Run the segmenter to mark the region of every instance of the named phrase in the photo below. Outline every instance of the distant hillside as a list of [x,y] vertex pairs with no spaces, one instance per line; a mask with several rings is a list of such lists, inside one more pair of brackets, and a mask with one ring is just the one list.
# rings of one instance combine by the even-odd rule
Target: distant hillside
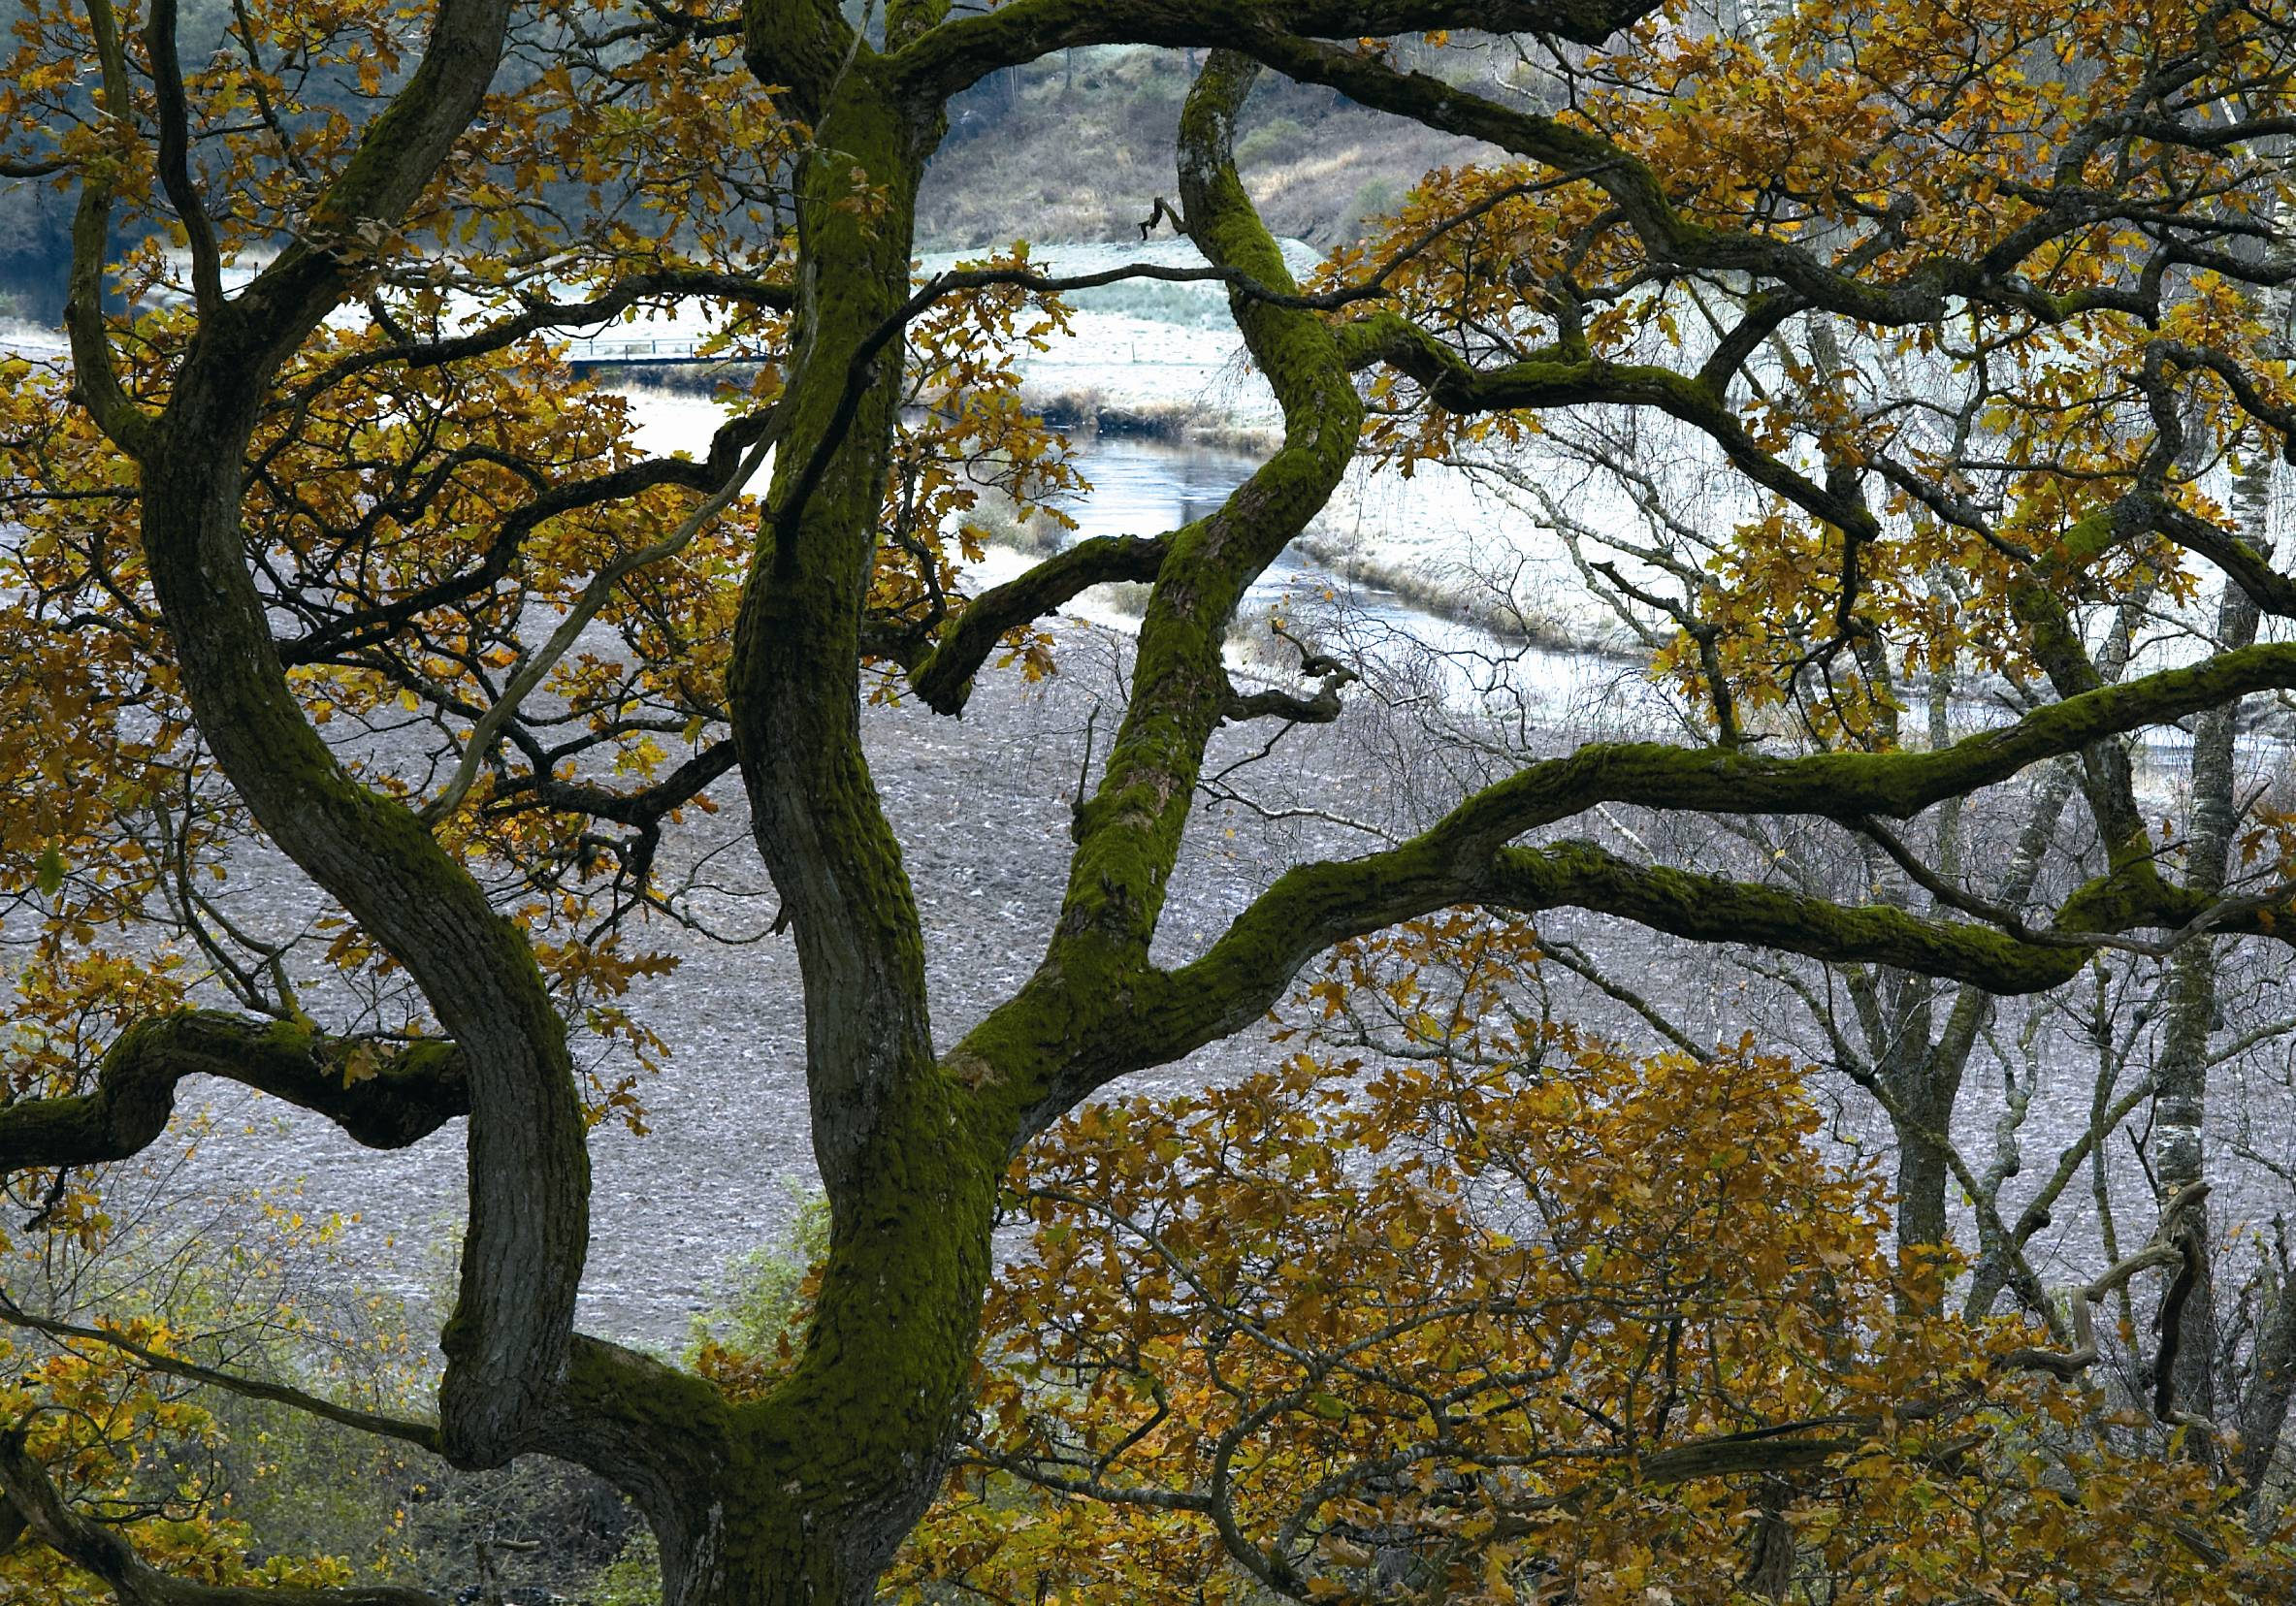
[[[1195,68],[1187,52],[1139,48],[1080,48],[993,77],[954,103],[948,134],[922,196],[918,246],[922,253],[976,250],[1023,239],[1043,242],[1135,241],[1157,197],[1176,198],[1175,143],[1179,112]],[[1433,165],[1464,161],[1478,147],[1356,106],[1330,90],[1298,85],[1270,76],[1251,99],[1239,142],[1240,165],[1274,232],[1323,250],[1357,238]],[[72,196],[38,181],[0,184],[0,319],[12,315],[52,323],[61,312]],[[228,15],[224,0],[185,0],[185,60],[205,60]],[[20,0],[0,0],[0,28],[20,12]],[[1453,52],[1439,68],[1457,71],[1462,58]]]
[[[1134,48],[1078,49],[992,78],[954,104],[949,134],[928,175],[921,205],[919,248],[925,251],[978,249],[1020,238],[1051,241],[1134,241],[1156,197],[1175,198],[1175,140],[1180,110],[1194,71],[1186,52]],[[1239,140],[1240,166],[1273,231],[1324,249],[1356,239],[1432,166],[1458,163],[1481,147],[1356,106],[1329,89],[1298,85],[1270,76],[1249,103]]]

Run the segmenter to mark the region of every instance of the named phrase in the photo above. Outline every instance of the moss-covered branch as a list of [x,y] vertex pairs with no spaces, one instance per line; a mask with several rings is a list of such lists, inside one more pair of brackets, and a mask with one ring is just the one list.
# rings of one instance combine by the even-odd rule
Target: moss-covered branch
[[[2057,911],[2055,930],[2032,941],[1987,925],[1923,917],[1895,908],[1846,906],[1770,886],[1627,863],[1583,842],[1512,849],[1511,839],[1604,803],[1713,814],[1777,814],[1843,819],[1875,815],[1902,818],[2144,724],[2174,720],[2253,691],[2296,686],[2296,644],[2268,644],[2225,654],[2205,663],[2091,691],[1945,749],[1920,754],[1828,753],[1795,759],[1648,744],[1593,746],[1525,769],[1472,796],[1422,835],[1383,853],[1295,867],[1250,906],[1202,958],[1182,968],[1126,978],[1119,1009],[1081,1026],[1078,1014],[1057,1017],[1070,1051],[1022,1124],[1031,1130],[1113,1076],[1172,1059],[1244,1027],[1274,1004],[1302,965],[1331,944],[1451,905],[1472,903],[1528,912],[1566,906],[1607,912],[1694,940],[1754,943],[1823,959],[1875,963],[1958,980],[1996,993],[2027,993],[2062,983],[2086,958],[2083,938],[2151,926],[2188,928],[2211,917],[2204,900],[2163,882],[2150,862],[2117,864],[2113,873],[2080,889]],[[978,1031],[982,1051],[1017,1051],[1010,1040],[1030,1021],[1021,1004],[1050,1012],[1051,992],[1032,989]],[[2271,910],[2230,909],[2227,929],[2272,931]],[[1040,1035],[1035,1051],[1051,1054],[1058,1039]]]
[[2041,708],[2012,723],[1929,752],[1827,753],[1794,758],[1647,744],[1593,744],[1565,757],[1532,765],[1469,799],[1433,831],[1471,853],[1488,852],[1515,835],[1567,819],[1603,802],[1723,814],[1779,813],[1843,819],[1867,814],[1904,819],[1941,801],[2006,780],[2032,764],[2150,724],[2174,721],[2234,697],[2296,686],[2296,644],[2262,644],[2220,655],[2197,664],[2101,687]]
[[759,83],[782,90],[792,110],[810,123],[821,121],[839,80],[851,62],[864,52],[874,54],[846,20],[835,0],[746,0],[742,7],[744,61]]
[[2028,992],[2057,985],[2077,972],[2086,956],[2081,949],[2024,944],[1985,926],[1929,919],[1888,906],[1844,906],[1776,886],[1657,867],[1635,867],[1586,842],[1499,851],[1478,862],[1454,860],[1433,835],[1367,859],[1299,867],[1279,880],[1199,960],[1139,984],[1124,1023],[1111,1028],[1104,1044],[1073,1065],[1032,1126],[1116,1076],[1171,1060],[1244,1028],[1274,1005],[1303,964],[1335,943],[1443,908],[1465,903],[1527,914],[1567,907],[1607,914],[1695,941],[1747,943],[1837,962],[1875,962],[1976,982],[2001,994]]
[[236,367],[248,386],[265,379],[350,292],[367,270],[372,235],[397,223],[430,184],[450,150],[470,127],[501,58],[510,0],[439,0],[421,59],[405,82],[367,126],[349,159],[311,204],[306,228],[238,295],[203,321],[202,337],[212,361]]
[[[900,1079],[931,1062],[921,930],[898,842],[886,820],[859,739],[857,695],[863,613],[900,386],[871,381],[871,370],[897,373],[902,367],[915,196],[932,132],[887,96],[865,48],[838,80],[798,181],[800,236],[808,263],[792,326],[792,363],[776,413],[781,435],[760,536],[735,625],[727,696],[756,839],[792,924],[805,984],[809,1085],[814,1102],[816,1151],[833,1201],[842,1194],[884,1101],[900,1095]],[[807,30],[809,14],[836,9],[808,3],[765,8],[776,30]]]
[[0,1108],[0,1175],[27,1169],[82,1166],[131,1158],[159,1137],[173,1112],[176,1088],[184,1077],[203,1075],[240,1083],[326,1116],[361,1144],[381,1150],[408,1147],[469,1110],[467,1069],[458,1048],[444,1042],[410,1044],[322,1037],[291,1023],[252,1020],[217,1012],[188,1011],[140,1024],[124,1034],[104,1058],[93,1092],[75,1096],[25,1099]]
[[1275,32],[1345,39],[1457,27],[1543,34],[1597,45],[1657,9],[1656,0],[1013,0],[1008,5],[933,27],[897,54],[893,64],[913,92],[940,102],[992,72],[1036,60],[1062,48],[1102,44],[1142,44],[1199,48],[1235,46],[1249,36]]
[[1095,585],[1122,582],[1151,582],[1156,578],[1170,550],[1170,536],[1148,537],[1096,537],[1077,543],[1009,582],[985,592],[945,626],[936,642],[907,666],[912,685],[926,704],[944,715],[959,712],[970,695],[973,677],[1007,631],[1052,612]]
[[[829,1244],[803,1355],[768,1395],[735,1413],[722,1465],[703,1448],[691,1470],[712,1494],[649,1507],[663,1544],[665,1597],[680,1602],[865,1601],[894,1547],[940,1487],[972,1362],[1003,1142],[980,1121],[969,1087],[934,1061],[917,901],[859,739],[859,653],[904,360],[915,199],[940,111],[889,94],[881,60],[857,43],[833,70],[821,53],[834,7],[805,3],[749,7],[752,68],[767,74],[785,46],[818,87],[819,117],[796,177],[801,266],[788,379],[776,410],[785,432],[734,631],[727,697],[756,840],[789,915],[803,978],[810,1132],[830,1205]],[[673,1384],[650,1384],[627,1367],[599,1372],[594,1415],[676,1443],[694,1442]],[[575,1387],[587,1390],[597,1357],[578,1349]]]
[[2212,562],[2247,595],[2261,612],[2282,618],[2296,618],[2296,582],[2274,566],[2270,559],[2248,541],[2149,491],[2124,499],[2132,503],[2126,518],[2116,521],[2116,530],[2141,523]]
[[[1174,532],[1142,626],[1132,693],[1097,793],[1081,809],[1067,894],[1050,959],[1083,985],[1105,988],[1121,973],[1145,963],[1209,739],[1225,710],[1229,694],[1222,655],[1227,626],[1248,586],[1325,504],[1353,458],[1364,410],[1332,332],[1317,315],[1231,291],[1231,309],[1254,361],[1268,377],[1284,413],[1283,444],[1214,514]],[[1283,293],[1297,292],[1280,253],[1246,197],[1230,157],[1235,117],[1259,70],[1248,59],[1224,51],[1211,56],[1182,112],[1179,176],[1188,230],[1209,261]]]
[[2087,955],[2082,948],[2024,943],[1987,926],[1923,918],[1889,905],[1844,906],[1777,886],[1661,867],[1636,867],[1587,842],[1568,842],[1538,849],[1509,849],[1499,853],[1477,900],[1487,906],[1530,912],[1571,907],[1612,915],[1658,931],[1698,941],[1744,944],[1841,963],[1871,963],[1980,985],[1994,993],[2021,994],[2049,989],[2078,974]]

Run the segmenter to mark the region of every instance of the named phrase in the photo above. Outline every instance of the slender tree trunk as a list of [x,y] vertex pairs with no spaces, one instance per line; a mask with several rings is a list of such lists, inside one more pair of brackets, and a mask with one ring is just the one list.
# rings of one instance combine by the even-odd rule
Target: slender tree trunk
[[1933,1138],[1949,1132],[1960,1079],[1957,1063],[1939,1076],[1901,1074],[1892,1080],[1902,1090],[1898,1102],[1906,1119],[1894,1124],[1893,1138],[1898,1151],[1895,1226],[1900,1251],[1945,1244],[1949,1235],[1947,1202],[1952,1171],[1946,1148]]
[[[2164,1199],[2206,1174],[2205,1121],[2209,1082],[2209,1044],[2219,1008],[2216,986],[2219,943],[2204,935],[2184,945],[2172,959],[2156,1104],[2157,1173]],[[2236,744],[2240,705],[2237,699],[2195,720],[2186,880],[2193,890],[2220,892],[2229,874],[2231,847],[2238,825]],[[2215,1364],[2216,1326],[2212,1269],[2204,1257],[2197,1282],[2183,1305],[2179,1333],[2160,1335],[2164,1350],[2174,1341],[2173,1388],[2178,1408],[2212,1419],[2216,1413]],[[2233,487],[2232,506],[2237,527],[2247,543],[2270,558],[2272,548],[2273,454],[2260,447]],[[2258,637],[2259,608],[2247,593],[2228,580],[2220,601],[2216,635],[2226,649],[2247,646]],[[2285,317],[2286,298],[2276,292],[2267,304]],[[2210,1243],[2204,1212],[2199,1242]]]
[[[2164,1200],[2206,1175],[2205,1119],[2209,1085],[2209,1048],[2217,1012],[2216,972],[2220,945],[2205,935],[2183,945],[2170,963],[2167,1015],[2160,1051],[2156,1104],[2156,1172]],[[2239,702],[2201,714],[2195,723],[2186,880],[2192,889],[2216,894],[2225,883],[2237,821],[2236,741]],[[2183,1304],[2177,1333],[2159,1335],[2164,1351],[2174,1345],[2173,1387],[2178,1409],[2213,1419],[2216,1411],[2215,1367],[2216,1321],[2211,1268],[2205,1255],[2195,1283]],[[2228,583],[2219,609],[2217,634],[2227,648],[2249,645],[2257,636],[2258,609],[2245,592]],[[2208,1244],[2207,1218],[2203,1204],[2198,1242]]]
[[[2271,1298],[2260,1312],[2247,1393],[2241,1409],[2242,1452],[2239,1472],[2251,1499],[2250,1516],[2255,1532],[2268,1532],[2280,1513],[2268,1488],[2296,1390],[2296,1278],[2291,1277],[2282,1244],[2278,1277],[2266,1276]],[[2277,541],[2273,508],[2277,472],[2276,458],[2261,440],[2233,488],[2232,506],[2237,529],[2259,549],[2272,551]],[[2266,355],[2285,361],[2289,355],[2291,315],[2296,313],[2296,295],[2285,285],[2267,292],[2263,299],[2267,327]],[[2286,264],[2291,249],[2283,242],[2273,249],[2276,262]],[[2282,209],[2275,204],[2268,212],[2269,221],[2280,222]]]
[[2292,1397],[2296,1397],[2296,1289],[2284,1264],[2271,1284],[2270,1297],[2260,1314],[2248,1390],[2241,1416],[2242,1443],[2238,1473],[2251,1499],[2251,1526],[2256,1532],[2270,1531],[2278,1515],[2278,1505],[2270,1497],[2268,1486],[2285,1429]]

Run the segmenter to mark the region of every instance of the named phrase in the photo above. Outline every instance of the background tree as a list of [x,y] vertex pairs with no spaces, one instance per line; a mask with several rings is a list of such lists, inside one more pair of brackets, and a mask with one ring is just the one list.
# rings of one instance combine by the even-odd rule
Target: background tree
[[[31,8],[5,98],[16,168],[57,164],[77,181],[68,385],[11,370],[12,549],[8,886],[43,926],[35,1027],[105,1008],[126,1023],[100,1057],[42,1046],[0,1121],[0,1162],[33,1187],[151,1142],[182,1076],[227,1076],[330,1116],[363,1143],[405,1145],[467,1114],[470,1212],[436,1419],[367,1423],[468,1467],[541,1453],[591,1467],[645,1511],[672,1603],[862,1601],[943,1480],[968,1391],[999,1186],[1013,1154],[1101,1086],[1249,1026],[1325,948],[1445,909],[1604,911],[1655,929],[2025,994],[2062,985],[2107,948],[2272,933],[2286,903],[2284,821],[2244,823],[2245,879],[2218,878],[2139,809],[2124,736],[2296,684],[2296,649],[2266,641],[2108,680],[2083,636],[2080,603],[2192,594],[2189,554],[2279,619],[2296,596],[2208,496],[2211,466],[2289,434],[2285,373],[2259,351],[2252,292],[2272,286],[2291,24],[2266,10],[1980,1],[1920,11],[1810,6],[1753,45],[1633,0],[1007,4],[983,13],[897,0],[855,25],[825,0],[630,14],[441,0],[418,52],[385,11],[246,6],[218,52],[191,60],[171,0],[136,16],[96,0],[76,14]],[[1221,656],[1238,604],[1356,461],[1592,407],[1647,411],[1682,423],[1747,485],[1662,662],[1699,713],[1694,740],[1580,747],[1468,791],[1383,851],[1291,868],[1202,950],[1165,963],[1152,945],[1209,743],[1223,721],[1329,719],[1338,692],[1238,691]],[[1113,41],[1211,49],[1180,122],[1179,210],[1284,411],[1282,442],[1215,514],[1162,535],[1086,541],[967,599],[959,465],[999,453],[1023,496],[1059,472],[983,344],[1026,333],[1052,282],[1014,258],[912,282],[916,197],[952,96],[1029,60]],[[619,1000],[654,961],[624,941],[640,910],[685,916],[661,847],[734,772],[804,978],[810,1118],[831,1226],[804,1346],[754,1398],[573,1330],[588,1227],[587,1127],[628,1091],[584,1083],[575,1032],[650,1044]],[[1075,819],[1063,908],[1027,980],[956,1043],[934,1038],[917,907],[857,736],[863,688],[894,687],[950,715],[1000,650],[1042,673],[1034,622],[1107,580],[1150,585],[1122,721]],[[1508,153],[1431,179],[1387,241],[1303,294],[1249,203],[1230,154],[1245,94],[1266,67]],[[547,337],[683,298],[722,306],[725,349],[761,362],[705,460],[642,458],[613,399],[564,380]],[[2041,911],[2001,909],[1927,864],[1888,826],[2072,755],[2095,858]],[[1879,843],[1927,906],[1636,860],[1551,830],[1602,806],[1823,822]],[[342,909],[325,995],[302,956],[220,918],[197,879],[248,834],[282,852]],[[30,1536],[139,1601],[231,1600],[162,1571],[63,1499],[35,1458],[10,1454],[0,1486]],[[1554,104],[1474,93],[1391,59],[1378,39],[1467,24],[1519,31]],[[2029,693],[1996,728],[1924,750],[1894,718],[1903,678],[1966,658]],[[234,1009],[124,1008],[104,934],[156,919],[195,949]],[[1860,411],[1851,375],[1937,371],[1971,399]],[[109,242],[159,226],[182,241],[182,305],[128,317],[176,270],[156,236],[113,270]],[[1837,332],[1842,368],[1762,364],[1792,321]],[[1949,619],[1927,590],[1944,573],[1966,594]]]

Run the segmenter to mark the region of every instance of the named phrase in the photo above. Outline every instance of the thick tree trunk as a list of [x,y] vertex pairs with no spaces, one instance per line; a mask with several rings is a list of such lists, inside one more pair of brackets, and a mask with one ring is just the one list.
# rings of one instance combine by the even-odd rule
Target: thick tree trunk
[[805,1351],[794,1372],[764,1400],[736,1414],[738,1453],[728,1476],[663,1536],[670,1606],[857,1606],[940,1486],[954,1438],[986,1284],[995,1182],[1009,1158],[1014,1115],[934,1059],[916,900],[861,749],[858,726],[861,614],[875,555],[905,348],[896,322],[909,296],[915,197],[925,160],[942,130],[939,110],[906,104],[866,46],[837,45],[832,14],[802,5],[750,9],[749,48],[787,73],[814,123],[814,145],[799,174],[800,275],[784,434],[737,625],[728,691],[754,831],[793,934],[804,984],[811,1135],[831,1208],[831,1242]]
[[845,1535],[813,1527],[788,1508],[765,1509],[747,1492],[726,1491],[700,1502],[700,1518],[684,1558],[685,1566],[673,1577],[665,1571],[663,1606],[858,1606],[869,1601],[881,1565],[849,1555]]

